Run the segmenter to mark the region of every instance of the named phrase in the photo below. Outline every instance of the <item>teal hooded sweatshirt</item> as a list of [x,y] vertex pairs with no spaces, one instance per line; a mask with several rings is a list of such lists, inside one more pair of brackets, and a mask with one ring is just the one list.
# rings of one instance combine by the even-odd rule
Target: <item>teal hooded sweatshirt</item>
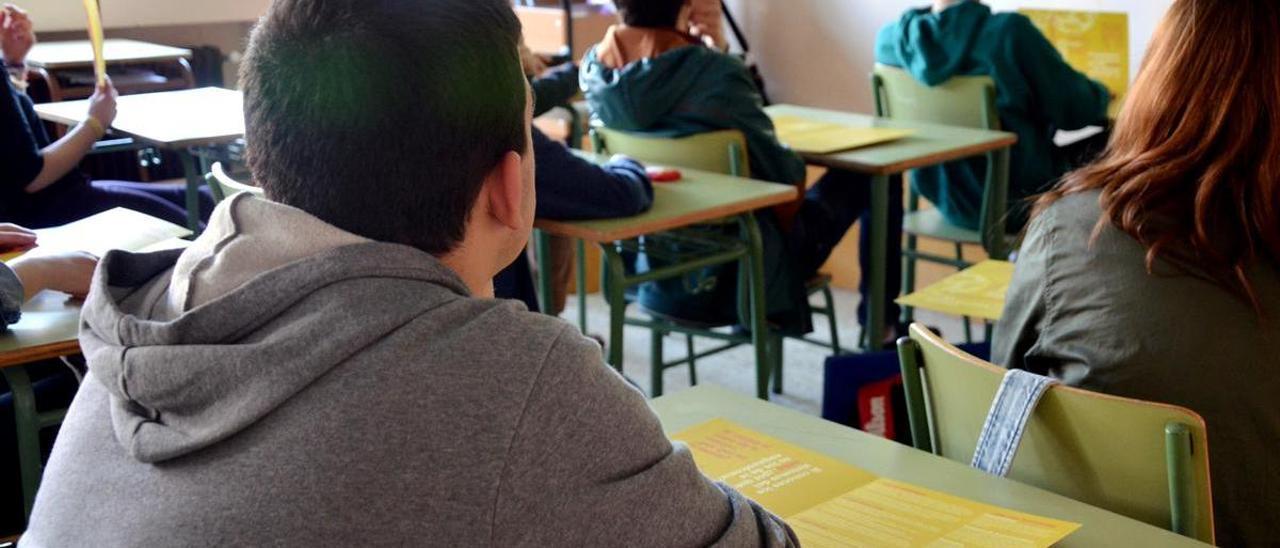
[[[743,63],[735,57],[699,45],[689,45],[615,69],[600,62],[595,48],[587,54],[580,74],[581,85],[596,121],[612,129],[664,137],[679,137],[725,129],[741,130],[745,136],[752,178],[793,185],[806,177],[806,165],[800,156],[778,141],[772,122],[764,111],[762,97]],[[640,291],[640,302],[647,310],[663,315],[716,324],[734,322],[737,318],[737,265],[712,268],[685,279],[645,284]],[[804,286],[804,275],[793,261],[786,260],[785,238],[772,212],[757,213],[764,249],[768,318],[791,334],[811,331],[810,311]],[[662,266],[660,257],[642,257],[640,268]],[[736,235],[736,226],[726,228]]]
[[[1028,18],[1018,13],[996,13],[976,0],[969,0],[935,14],[930,8],[912,9],[879,33],[876,49],[877,62],[904,69],[925,85],[936,86],[955,76],[983,75],[993,77],[997,91],[997,105],[1003,129],[1018,134],[1019,140],[1011,152],[1010,181],[1010,231],[1018,231],[1025,222],[1027,199],[1051,188],[1070,167],[1067,156],[1052,142],[1057,130],[1074,130],[1105,123],[1111,94],[1105,87],[1073,69]],[[985,158],[978,158],[915,171],[911,180],[916,191],[937,205],[949,222],[971,229],[978,229],[987,164]]]

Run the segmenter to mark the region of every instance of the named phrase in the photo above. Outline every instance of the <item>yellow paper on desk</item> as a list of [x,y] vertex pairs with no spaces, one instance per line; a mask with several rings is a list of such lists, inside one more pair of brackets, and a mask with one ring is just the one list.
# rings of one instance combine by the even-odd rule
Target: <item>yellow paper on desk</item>
[[[100,257],[113,249],[133,252],[147,252],[173,248],[181,245],[175,240],[191,235],[191,230],[148,215],[124,208],[116,208],[60,227],[36,230],[38,247],[26,252],[33,256],[72,252],[86,252]],[[2,258],[6,262],[24,254],[11,254]]]
[[773,117],[773,121],[780,141],[800,152],[816,154],[827,154],[856,149],[898,140],[914,134],[913,130],[873,127],[856,127],[824,122],[802,117],[785,115]]
[[1001,318],[1007,294],[1014,272],[1014,265],[1008,262],[989,260],[946,278],[917,292],[898,299],[897,304],[953,315],[995,321]]
[[99,86],[105,83],[106,75],[106,63],[104,53],[104,33],[99,2],[98,0],[83,0],[84,7],[88,18],[88,33],[93,52],[96,81]]
[[1078,529],[1080,525],[1006,510],[895,481],[884,479],[826,456],[775,439],[723,419],[715,419],[672,436],[689,445],[701,472],[728,484],[783,518],[793,527],[803,546],[1023,546],[1039,548],[1051,546]]
[[1024,9],[1019,12],[1028,17],[1073,67],[1107,86],[1117,98],[1123,98],[1127,93],[1130,81],[1129,19],[1127,13]]

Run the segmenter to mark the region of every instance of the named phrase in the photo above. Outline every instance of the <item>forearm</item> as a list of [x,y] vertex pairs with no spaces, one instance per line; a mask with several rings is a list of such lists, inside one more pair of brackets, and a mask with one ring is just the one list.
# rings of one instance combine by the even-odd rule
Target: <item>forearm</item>
[[[10,264],[11,275],[15,276],[16,286],[21,289],[21,302],[29,301],[38,293],[43,290],[43,272],[38,261],[18,259]],[[12,285],[8,287],[12,289]]]
[[92,149],[94,145],[104,134],[100,123],[95,121],[82,123],[71,130],[62,138],[42,150],[41,155],[44,160],[43,168],[34,180],[24,188],[28,194],[38,193],[59,180],[76,167]]

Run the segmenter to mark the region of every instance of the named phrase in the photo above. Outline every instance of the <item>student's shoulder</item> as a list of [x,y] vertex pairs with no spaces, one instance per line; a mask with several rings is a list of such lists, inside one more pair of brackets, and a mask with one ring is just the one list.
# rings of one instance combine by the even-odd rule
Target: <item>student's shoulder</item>
[[1084,232],[1092,233],[1102,214],[1100,202],[1101,194],[1100,190],[1090,190],[1065,195],[1047,207],[1041,214],[1035,223],[1049,229],[1077,234]]

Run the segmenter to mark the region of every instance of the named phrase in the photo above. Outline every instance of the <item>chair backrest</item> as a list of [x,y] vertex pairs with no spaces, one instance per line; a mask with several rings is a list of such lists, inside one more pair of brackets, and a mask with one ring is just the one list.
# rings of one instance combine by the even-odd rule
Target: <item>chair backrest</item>
[[263,196],[263,191],[261,188],[240,182],[232,178],[226,171],[222,163],[218,162],[211,165],[211,171],[206,177],[208,183],[213,190],[216,198],[220,201],[242,192],[248,192],[257,196]]
[[[1008,477],[1206,542],[1213,542],[1213,519],[1205,422],[1193,411],[1173,406],[1110,396],[1058,385],[1048,391],[1033,414]],[[909,336],[898,343],[915,447],[967,464],[971,461],[982,426],[1006,371],[964,353],[920,325],[912,325]]]
[[892,119],[991,130],[1000,130],[1000,123],[996,102],[996,87],[993,79],[987,76],[957,76],[939,85],[931,87],[920,83],[910,73],[898,68],[877,63],[873,75],[877,116]]
[[742,177],[750,177],[749,161],[745,138],[742,132],[735,130],[724,130],[704,133],[678,138],[668,138],[625,132],[597,126],[591,131],[596,152],[615,154],[623,154],[649,164],[693,169]]
[[[926,86],[902,69],[877,63],[871,76],[877,116],[889,119],[999,131],[1001,126],[997,104],[997,92],[994,80],[987,76],[956,76],[937,86]],[[1009,178],[1008,156],[988,152],[983,201],[979,222],[984,248],[991,257],[1005,258],[1012,251],[1010,241],[1006,236]],[[915,211],[916,197],[913,191],[911,210]]]

